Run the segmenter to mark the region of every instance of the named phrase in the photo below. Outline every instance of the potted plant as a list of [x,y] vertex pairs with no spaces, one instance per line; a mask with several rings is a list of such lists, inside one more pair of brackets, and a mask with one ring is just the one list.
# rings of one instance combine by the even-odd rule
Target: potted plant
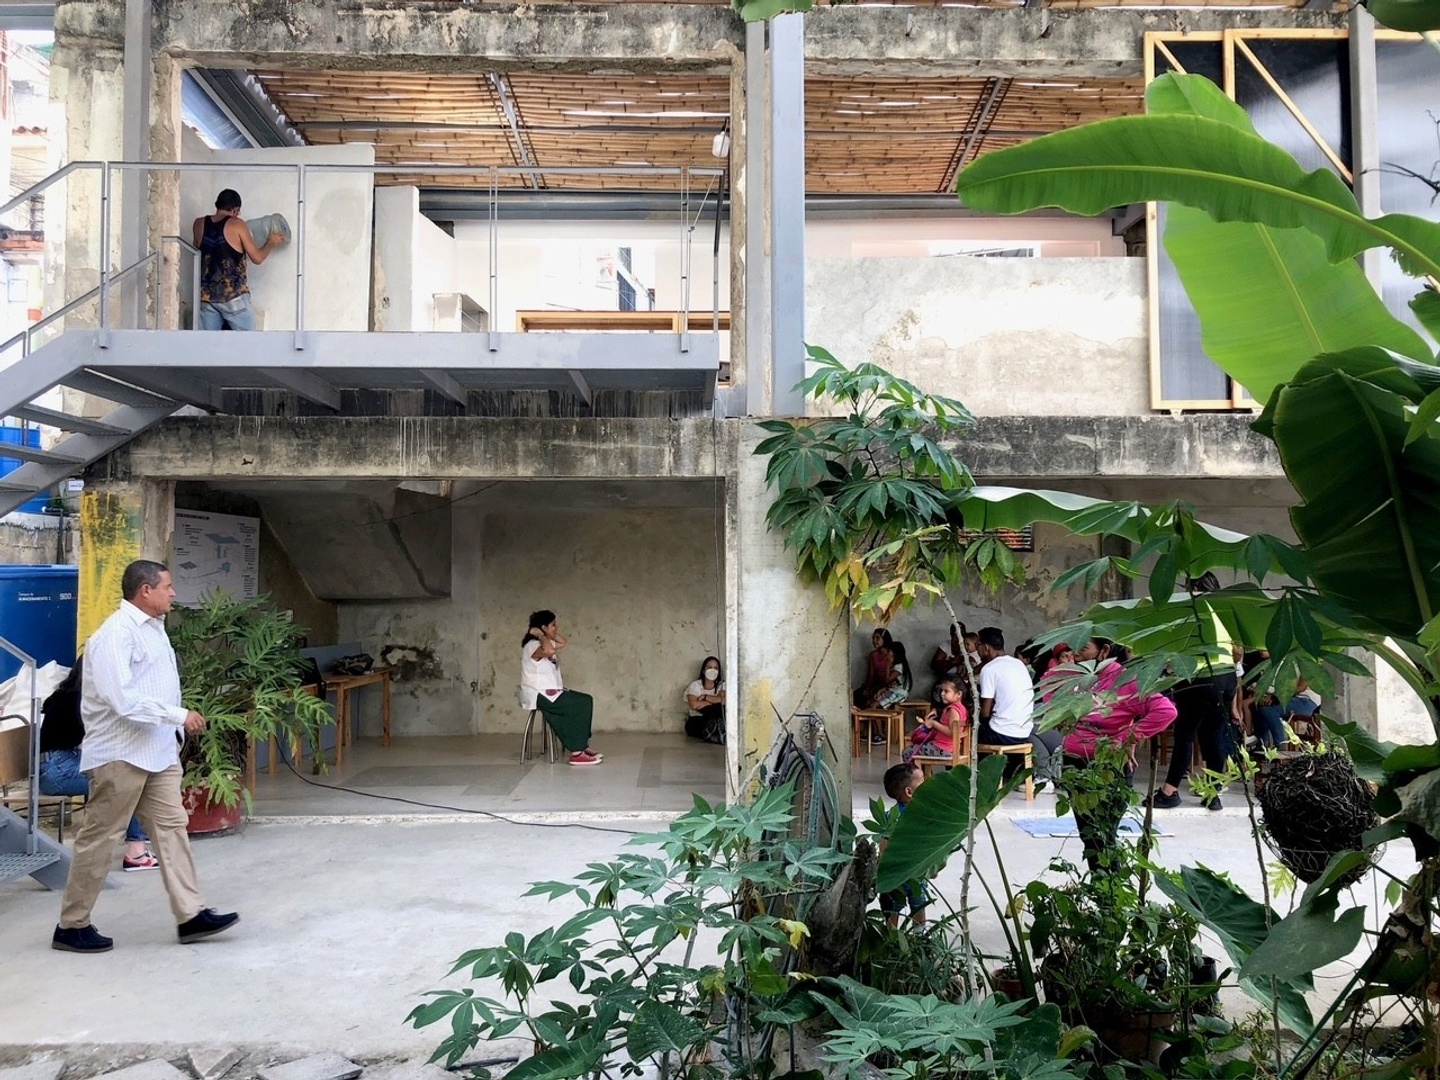
[[304,739],[317,747],[320,729],[332,720],[324,699],[304,690],[306,666],[298,651],[306,631],[295,624],[289,612],[276,610],[265,596],[243,601],[218,591],[208,595],[198,607],[175,607],[170,632],[181,677],[183,705],[204,714],[208,723],[200,733],[187,736],[180,758],[185,771],[181,786],[191,813],[191,834],[234,828],[251,798],[243,783],[249,741],[263,742],[276,735],[283,746]]
[[1184,910],[1144,898],[1140,890],[1141,865],[1132,845],[1120,844],[1101,873],[1083,872],[1059,859],[1050,868],[1069,879],[1057,885],[1039,879],[1026,885],[1025,893],[1031,916],[1029,934],[1046,1000],[1058,1006],[1067,1022],[1094,1030],[1106,1057],[1156,1061],[1168,1041],[1163,1034],[1174,1026],[1188,1027],[1195,1006],[1212,992],[1214,987],[1194,988],[1197,922]]

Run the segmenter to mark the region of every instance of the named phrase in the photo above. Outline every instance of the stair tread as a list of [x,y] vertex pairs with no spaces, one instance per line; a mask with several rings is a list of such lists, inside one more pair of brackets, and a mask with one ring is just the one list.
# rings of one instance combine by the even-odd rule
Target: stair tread
[[38,852],[34,854],[17,853],[0,854],[0,882],[14,881],[28,876],[35,872],[60,861],[61,855],[55,852]]
[[96,435],[127,435],[126,429],[97,420],[85,417],[75,417],[63,412],[34,405],[26,405],[13,410],[11,414],[17,418],[58,428],[67,431]]

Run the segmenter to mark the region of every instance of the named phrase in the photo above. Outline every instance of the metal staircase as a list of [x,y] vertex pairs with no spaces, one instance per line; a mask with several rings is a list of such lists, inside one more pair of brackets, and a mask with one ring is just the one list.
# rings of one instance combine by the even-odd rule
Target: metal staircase
[[[25,461],[19,468],[0,478],[0,517],[122,445],[180,408],[186,402],[105,376],[86,367],[76,355],[82,335],[67,334],[31,353],[28,348],[30,335],[47,324],[43,321],[0,347],[0,353],[18,344],[26,350],[22,359],[0,371],[0,414],[70,433],[50,449],[5,444],[3,455]],[[115,406],[98,419],[76,416],[35,404],[35,398],[60,385],[112,402]],[[68,306],[51,318],[63,317]]]
[[27,760],[27,816],[23,818],[0,806],[0,883],[31,876],[51,890],[64,889],[71,857],[65,849],[40,832],[38,827],[39,801],[38,777],[39,766],[40,701],[36,691],[36,661],[4,638],[0,638],[0,649],[21,661],[22,673],[29,671],[30,681]]
[[[118,288],[130,281],[143,285],[142,274],[160,263],[160,253],[155,250],[113,274],[102,268],[99,284],[0,345],[0,362],[18,350],[21,358],[0,369],[0,416],[53,427],[69,434],[59,443],[47,449],[6,444],[3,456],[24,460],[23,466],[0,478],[0,517],[120,446],[175,411],[184,402],[155,389],[146,390],[89,370],[77,354],[73,333],[46,340],[64,319],[80,317],[88,309],[99,312],[102,329]],[[59,384],[110,402],[115,406],[99,418],[75,416],[40,405],[36,399]],[[74,173],[99,170],[102,175],[102,196],[108,207],[110,181],[107,163],[81,161],[67,165],[0,206],[0,219]],[[199,263],[196,249],[178,237],[164,237],[163,243],[172,243]],[[101,241],[108,240],[108,211]]]

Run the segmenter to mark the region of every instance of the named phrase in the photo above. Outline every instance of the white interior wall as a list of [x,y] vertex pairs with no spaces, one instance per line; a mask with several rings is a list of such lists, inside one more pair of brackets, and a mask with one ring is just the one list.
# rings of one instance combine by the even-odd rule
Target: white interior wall
[[[571,644],[562,655],[565,684],[594,695],[596,742],[602,746],[606,731],[678,731],[686,714],[680,697],[706,654],[724,654],[723,507],[503,512],[457,501],[452,508],[452,594],[448,599],[339,606],[339,639],[360,641],[367,652],[379,658],[387,645],[410,648],[431,666],[427,675],[393,686],[393,731],[401,735],[521,732],[527,715],[517,706],[520,643],[531,610],[554,609]],[[378,734],[377,708],[363,707],[362,732]]]
[[[678,310],[682,305],[682,272],[684,245],[679,222],[501,222],[497,227],[498,302],[494,326],[502,331],[514,329],[518,310],[617,310],[613,279],[603,275],[602,257],[622,245],[634,250],[632,267],[644,286],[655,289],[655,309]],[[489,308],[489,224],[484,221],[456,221],[455,234],[459,255],[457,277],[470,286],[464,289],[484,306]],[[689,236],[691,251],[689,293],[691,310],[711,310],[715,272],[712,231],[698,225]],[[723,241],[718,264],[721,310],[729,310],[729,256]]]
[[[272,251],[262,266],[250,265],[248,276],[258,329],[283,330],[297,326],[296,283],[299,244],[305,244],[305,329],[365,331],[369,325],[374,177],[366,172],[306,171],[304,221],[300,220],[296,163],[373,165],[373,147],[361,143],[343,146],[210,151],[191,139],[181,143],[185,160],[213,163],[215,170],[183,172],[180,185],[181,232],[188,238],[190,223],[197,217],[213,213],[215,197],[223,188],[234,188],[242,197],[242,216],[248,219],[274,212],[285,214],[295,236],[291,243]],[[234,165],[267,165],[272,169],[235,169]]]

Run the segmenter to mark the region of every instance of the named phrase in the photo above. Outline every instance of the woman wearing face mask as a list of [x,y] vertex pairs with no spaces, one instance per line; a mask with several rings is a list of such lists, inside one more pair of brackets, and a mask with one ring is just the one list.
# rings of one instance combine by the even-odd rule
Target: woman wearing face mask
[[725,723],[724,716],[725,690],[720,662],[717,657],[708,656],[702,663],[699,677],[688,686],[684,697],[690,711],[685,726],[687,735],[710,743],[725,744]]

